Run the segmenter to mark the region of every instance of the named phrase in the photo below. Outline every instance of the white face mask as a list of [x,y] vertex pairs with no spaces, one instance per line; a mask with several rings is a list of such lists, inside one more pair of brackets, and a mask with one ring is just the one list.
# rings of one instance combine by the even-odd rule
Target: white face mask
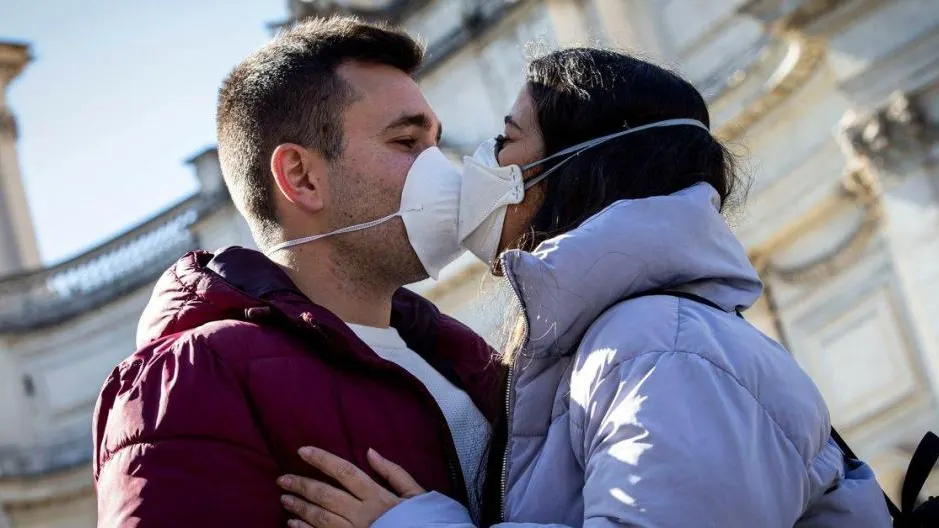
[[463,252],[457,235],[461,181],[461,173],[436,146],[422,152],[415,160],[408,172],[402,191],[400,206],[397,212],[366,223],[349,226],[326,233],[286,241],[272,247],[264,253],[268,256],[283,249],[315,241],[330,236],[371,228],[391,220],[398,215],[402,218],[411,245],[428,275],[436,280],[441,269],[454,260]]
[[[495,150],[496,142],[492,138],[479,146],[473,156],[464,158],[464,169],[459,204],[459,219],[458,232],[461,245],[485,263],[491,263],[495,258],[502,232],[507,206],[518,204],[524,199],[525,191],[541,181],[573,158],[590,149],[613,139],[652,128],[674,126],[695,126],[710,132],[703,123],[692,119],[669,119],[624,130],[581,143],[565,149],[548,157],[520,167],[516,165],[499,166]],[[546,162],[565,157],[550,169],[527,181],[523,181],[523,172]]]

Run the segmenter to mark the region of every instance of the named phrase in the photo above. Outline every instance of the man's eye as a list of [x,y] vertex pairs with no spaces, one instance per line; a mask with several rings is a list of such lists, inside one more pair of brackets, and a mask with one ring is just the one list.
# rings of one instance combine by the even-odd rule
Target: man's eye
[[395,141],[395,143],[402,145],[409,149],[411,149],[415,147],[417,143],[417,140],[412,138],[407,138],[409,139],[400,139]]

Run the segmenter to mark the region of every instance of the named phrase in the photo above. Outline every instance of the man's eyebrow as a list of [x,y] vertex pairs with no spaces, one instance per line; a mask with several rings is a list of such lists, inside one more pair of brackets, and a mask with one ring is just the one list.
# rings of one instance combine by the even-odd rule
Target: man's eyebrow
[[522,132],[523,130],[521,126],[511,117],[513,116],[506,115],[504,118],[504,124],[515,128],[519,131]]
[[425,113],[418,113],[414,114],[405,114],[400,116],[385,127],[385,132],[400,128],[404,128],[413,126],[429,130],[436,125],[437,129],[436,139],[438,143],[442,135],[442,124],[438,122]]

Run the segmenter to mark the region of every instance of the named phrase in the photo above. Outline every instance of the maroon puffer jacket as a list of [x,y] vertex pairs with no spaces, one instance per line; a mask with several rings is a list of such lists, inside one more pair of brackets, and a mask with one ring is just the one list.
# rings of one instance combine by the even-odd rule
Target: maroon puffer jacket
[[[94,424],[94,473],[98,495],[99,527],[283,526],[289,518],[280,505],[276,477],[286,473],[321,477],[297,456],[299,446],[316,445],[368,469],[365,454],[369,446],[401,465],[425,487],[465,501],[465,492],[456,452],[444,416],[422,384],[403,369],[378,357],[332,313],[311,303],[276,265],[258,252],[234,247],[214,255],[200,251],[184,256],[161,277],[139,324],[136,353],[117,366],[104,384],[96,406]],[[481,338],[453,319],[440,314],[430,302],[404,289],[394,298],[392,322],[409,346],[471,397],[490,420],[496,415],[498,372],[489,347]]]

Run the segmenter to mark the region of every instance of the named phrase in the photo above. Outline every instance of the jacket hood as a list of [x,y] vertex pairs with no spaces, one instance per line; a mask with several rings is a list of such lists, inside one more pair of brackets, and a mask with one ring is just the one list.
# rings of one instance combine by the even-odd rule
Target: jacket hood
[[544,242],[532,253],[515,250],[503,254],[503,267],[528,319],[529,340],[524,354],[532,356],[567,353],[577,344],[589,326],[602,312],[622,300],[646,293],[663,290],[680,291],[704,297],[727,311],[743,310],[751,306],[762,294],[762,284],[745,251],[719,212],[719,196],[712,186],[701,183],[668,196],[619,201],[589,219],[574,230]]
[[213,321],[228,319],[246,320],[250,309],[263,307],[269,301],[276,299],[283,301],[303,301],[302,296],[285,273],[260,253],[242,248],[235,247],[222,250],[215,254],[204,251],[196,251],[184,255],[160,277],[138,324],[136,340],[137,347],[142,347],[155,340],[176,333],[192,329]]

